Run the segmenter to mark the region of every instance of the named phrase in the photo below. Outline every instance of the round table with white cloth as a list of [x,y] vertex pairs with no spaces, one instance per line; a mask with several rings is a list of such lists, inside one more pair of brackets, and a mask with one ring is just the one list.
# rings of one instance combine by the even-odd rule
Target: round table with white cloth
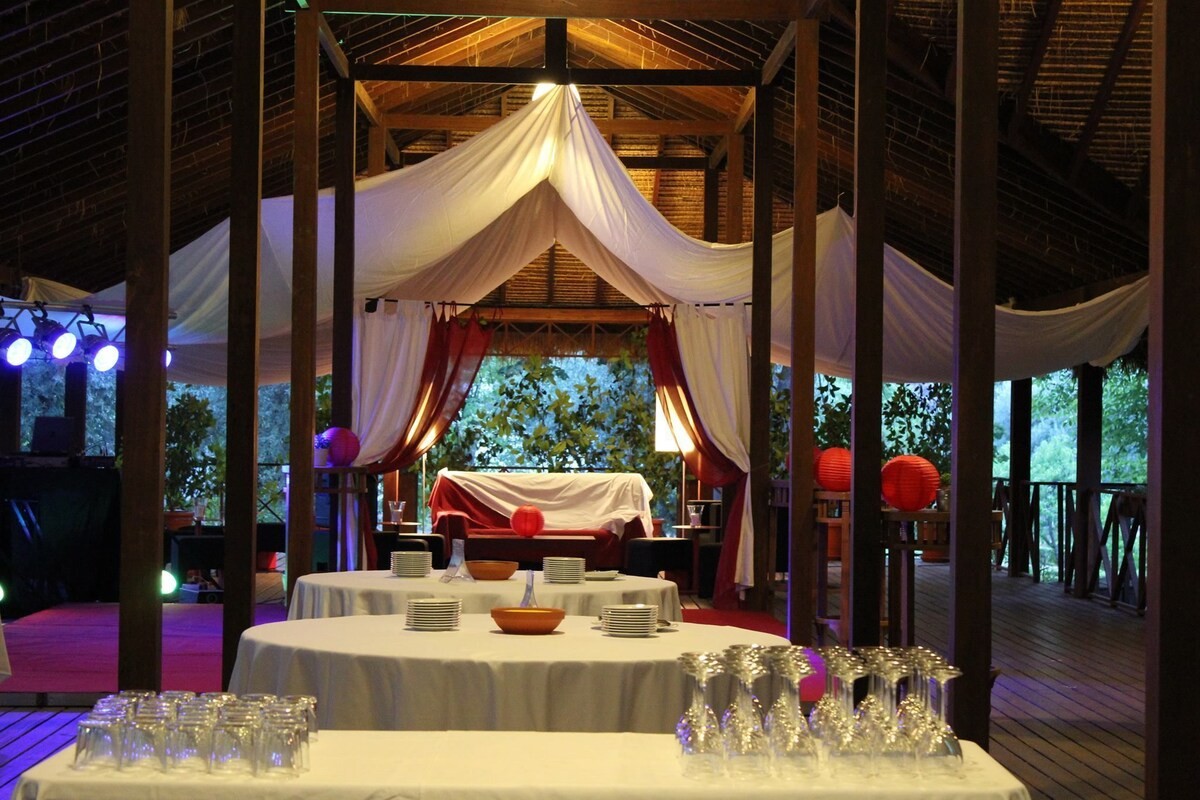
[[[519,605],[525,591],[526,573],[520,570],[507,580],[440,582],[442,571],[438,570],[423,578],[399,578],[385,570],[306,574],[297,581],[288,614],[289,620],[340,616],[404,614],[408,599],[439,597],[461,598],[463,613],[487,614],[492,608]],[[653,578],[623,575],[611,580],[588,580],[578,584],[545,583],[539,570],[535,575],[535,599],[541,607],[563,608],[568,615],[599,616],[604,605],[626,603],[645,603],[659,606],[661,620],[678,621],[682,619],[678,588],[674,582]]]
[[[603,634],[595,617],[567,616],[552,635],[504,635],[487,614],[463,614],[458,630],[431,632],[407,629],[405,616],[355,616],[288,621],[251,627],[242,634],[229,691],[239,693],[310,694],[317,697],[320,727],[333,729],[420,730],[514,730],[670,733],[683,710],[689,687],[676,657],[687,651],[720,651],[732,644],[787,645],[783,637],[734,627],[679,623],[650,637],[626,638]],[[728,678],[713,683],[711,702],[722,709],[728,701]]]

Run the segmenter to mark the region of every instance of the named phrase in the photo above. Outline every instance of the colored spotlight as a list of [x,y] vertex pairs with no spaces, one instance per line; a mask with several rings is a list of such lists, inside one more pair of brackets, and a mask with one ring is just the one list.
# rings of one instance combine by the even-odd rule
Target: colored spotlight
[[74,352],[78,338],[58,322],[43,318],[35,322],[36,333],[35,338],[39,347],[55,359],[60,360],[67,358]]
[[95,369],[99,372],[106,372],[115,366],[119,358],[119,350],[106,337],[95,335],[89,335],[84,338],[83,349],[86,357],[91,360]]
[[15,367],[23,365],[28,359],[32,352],[32,343],[17,330],[10,329],[0,336],[0,349],[7,364]]
[[163,570],[161,577],[161,595],[168,595],[173,594],[178,588],[178,582],[174,575],[167,570]]

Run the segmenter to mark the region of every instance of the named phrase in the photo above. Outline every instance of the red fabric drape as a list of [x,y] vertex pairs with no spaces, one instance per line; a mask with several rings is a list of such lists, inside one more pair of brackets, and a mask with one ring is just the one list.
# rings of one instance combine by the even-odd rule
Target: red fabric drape
[[464,321],[442,310],[431,322],[431,333],[423,367],[417,403],[402,437],[379,461],[367,467],[368,471],[375,473],[389,472],[410,466],[439,441],[460,410],[472,385],[483,357],[489,347],[492,333],[475,315]]
[[[683,370],[674,323],[668,320],[662,308],[652,310],[647,340],[648,356],[657,395],[672,425],[686,433],[693,445],[692,450],[684,449],[682,455],[687,466],[702,482],[718,487],[733,486],[735,509],[740,509],[740,503],[744,498],[747,475],[723,454],[709,437],[698,417]],[[726,522],[712,600],[714,608],[729,609],[738,607],[737,589],[733,581],[741,535],[741,516],[735,512]]]
[[[476,314],[464,321],[443,309],[431,322],[430,338],[423,366],[417,403],[401,438],[378,462],[365,466],[368,472],[379,474],[405,468],[414,463],[440,440],[460,410],[472,385],[483,357],[489,347],[492,334],[491,328],[484,326]],[[372,568],[376,565],[377,555],[372,538],[368,536],[365,541],[367,563]]]

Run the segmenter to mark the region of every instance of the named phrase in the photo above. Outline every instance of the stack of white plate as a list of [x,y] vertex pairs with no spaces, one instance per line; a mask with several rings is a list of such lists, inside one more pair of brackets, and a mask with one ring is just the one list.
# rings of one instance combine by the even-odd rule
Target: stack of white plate
[[391,556],[391,571],[394,576],[403,577],[423,577],[429,574],[432,568],[431,551],[392,551]]
[[601,620],[604,632],[614,636],[641,637],[648,636],[656,632],[659,608],[655,605],[636,603],[638,604],[615,604],[603,606]]
[[452,630],[458,628],[461,611],[461,599],[453,598],[417,598],[407,600],[406,616],[408,626],[414,630],[431,631]]
[[585,565],[585,559],[577,557],[560,557],[548,556],[543,558],[543,576],[546,583],[580,583],[584,581]]

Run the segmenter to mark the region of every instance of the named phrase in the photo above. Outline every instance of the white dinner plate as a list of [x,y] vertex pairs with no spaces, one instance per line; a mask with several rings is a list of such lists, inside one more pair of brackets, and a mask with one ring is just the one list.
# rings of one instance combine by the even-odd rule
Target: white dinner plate
[[584,573],[584,579],[589,580],[601,581],[616,580],[619,576],[619,571],[615,570],[598,570],[594,571],[589,571]]

